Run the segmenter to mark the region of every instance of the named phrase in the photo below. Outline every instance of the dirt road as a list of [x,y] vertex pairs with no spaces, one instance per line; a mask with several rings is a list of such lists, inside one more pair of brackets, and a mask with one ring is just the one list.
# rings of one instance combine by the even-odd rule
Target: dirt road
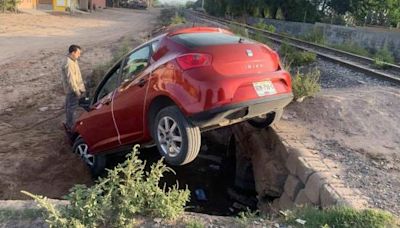
[[78,183],[91,183],[89,173],[80,160],[71,153],[69,146],[65,144],[63,132],[60,123],[64,120],[63,109],[64,97],[60,83],[60,64],[63,59],[69,45],[73,43],[81,45],[85,51],[80,62],[83,75],[89,75],[94,66],[105,62],[111,58],[111,53],[124,37],[136,44],[151,31],[157,21],[158,10],[141,11],[118,9],[108,9],[90,14],[72,16],[60,15],[33,16],[29,15],[0,15],[0,94],[0,199],[18,199],[23,198],[19,191],[25,190],[55,198],[60,197],[68,192],[69,188]]

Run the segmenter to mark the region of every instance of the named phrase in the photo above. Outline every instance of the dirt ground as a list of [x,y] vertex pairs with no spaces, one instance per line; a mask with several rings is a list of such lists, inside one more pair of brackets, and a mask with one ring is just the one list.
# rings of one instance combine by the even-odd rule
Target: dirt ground
[[155,9],[144,11],[117,9],[108,9],[89,14],[71,16],[67,15],[53,15],[35,16],[23,14],[17,15],[0,15],[0,82],[0,199],[19,199],[24,198],[18,191],[24,190],[54,198],[58,198],[66,194],[74,184],[84,184],[91,183],[91,179],[87,170],[81,161],[70,152],[70,148],[65,142],[64,134],[61,127],[64,116],[63,109],[64,97],[60,81],[60,64],[64,57],[70,44],[75,43],[82,46],[84,51],[80,64],[84,76],[88,76],[95,65],[104,63],[111,58],[111,52],[124,38],[138,45],[153,27],[160,10]]

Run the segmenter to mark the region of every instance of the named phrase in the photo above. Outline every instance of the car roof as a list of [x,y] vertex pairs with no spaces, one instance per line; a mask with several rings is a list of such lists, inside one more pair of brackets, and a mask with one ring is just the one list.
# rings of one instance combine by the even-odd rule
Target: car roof
[[218,33],[233,34],[233,33],[225,29],[214,27],[192,27],[188,28],[185,28],[176,30],[168,33],[167,36],[169,36],[169,37],[181,34],[198,33],[214,33],[212,32]]

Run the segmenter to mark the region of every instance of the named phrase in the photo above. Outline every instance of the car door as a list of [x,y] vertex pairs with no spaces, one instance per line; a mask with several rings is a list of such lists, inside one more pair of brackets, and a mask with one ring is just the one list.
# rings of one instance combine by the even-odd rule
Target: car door
[[112,149],[120,144],[117,131],[112,113],[112,102],[115,95],[116,88],[120,85],[121,62],[115,65],[107,74],[97,89],[93,98],[91,111],[88,113],[90,117],[85,119],[82,123],[86,125],[81,134],[87,142],[91,151],[96,152]]
[[147,89],[147,82],[151,74],[151,70],[149,66],[149,58],[152,52],[152,45],[146,45],[134,51],[127,56],[122,68],[121,78],[122,84],[116,91],[114,101],[114,114],[116,123],[122,144],[127,144],[137,142],[142,138],[144,125],[143,120],[144,101],[145,101]]

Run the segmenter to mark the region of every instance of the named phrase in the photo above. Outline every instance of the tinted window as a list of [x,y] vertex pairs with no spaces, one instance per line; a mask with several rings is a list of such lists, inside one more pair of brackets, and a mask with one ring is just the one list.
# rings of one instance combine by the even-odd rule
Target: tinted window
[[220,45],[227,44],[239,43],[239,41],[240,37],[233,35],[223,33],[219,33],[216,32],[212,33],[197,33],[179,34],[172,37],[171,38],[172,40],[176,42],[184,45],[190,48],[204,46]]
[[133,77],[142,71],[147,67],[150,53],[150,49],[148,45],[130,54],[127,58],[126,63],[123,69],[122,82],[128,80],[132,79]]
[[112,71],[114,72],[111,72],[111,75],[107,80],[103,86],[100,90],[97,97],[97,101],[101,99],[107,95],[111,92],[115,90],[119,85],[119,76],[120,68],[118,65],[117,68]]

